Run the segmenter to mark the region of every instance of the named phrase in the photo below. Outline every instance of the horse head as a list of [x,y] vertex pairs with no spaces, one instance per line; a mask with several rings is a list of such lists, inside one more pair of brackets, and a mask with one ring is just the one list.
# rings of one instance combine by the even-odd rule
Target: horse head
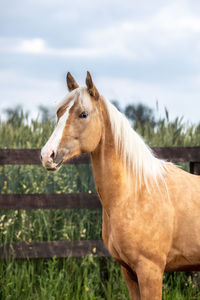
[[52,170],[53,171],[59,169],[63,162],[64,162],[71,158],[81,154],[94,151],[99,143],[101,138],[102,126],[99,100],[100,96],[98,91],[93,82],[90,73],[87,71],[86,83],[86,87],[80,87],[70,73],[68,71],[66,78],[66,80],[69,92],[57,109],[57,122],[54,131],[41,151],[41,158],[43,166],[48,170]]

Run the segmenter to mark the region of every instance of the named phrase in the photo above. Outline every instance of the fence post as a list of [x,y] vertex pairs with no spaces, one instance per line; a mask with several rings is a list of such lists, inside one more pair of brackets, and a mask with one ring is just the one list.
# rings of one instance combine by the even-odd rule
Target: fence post
[[197,175],[200,175],[200,162],[190,162],[190,173]]
[[[200,162],[190,162],[190,173],[197,175],[200,175]],[[199,289],[200,285],[200,272],[191,272],[192,276],[195,281],[197,286],[198,286]]]

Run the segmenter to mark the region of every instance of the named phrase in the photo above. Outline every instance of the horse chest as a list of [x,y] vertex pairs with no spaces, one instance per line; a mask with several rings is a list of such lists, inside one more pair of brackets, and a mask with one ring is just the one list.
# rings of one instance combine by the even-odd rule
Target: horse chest
[[102,236],[105,244],[107,248],[112,256],[113,257],[118,260],[120,257],[120,256],[117,249],[119,247],[116,247],[117,242],[113,235],[112,225],[110,221],[110,218],[106,212],[105,208],[104,210],[103,208],[103,217],[102,232]]
[[112,222],[110,217],[108,215],[104,209],[103,211],[103,219],[102,234],[104,242],[106,246],[112,257],[116,260],[121,263],[122,262],[126,263],[126,259],[125,250],[127,247],[130,248],[129,245],[128,240],[123,238],[118,226],[116,226],[115,222]]

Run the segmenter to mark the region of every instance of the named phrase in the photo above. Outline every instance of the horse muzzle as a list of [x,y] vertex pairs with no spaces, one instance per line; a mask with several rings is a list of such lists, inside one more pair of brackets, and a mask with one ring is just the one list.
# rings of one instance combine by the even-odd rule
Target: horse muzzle
[[70,153],[65,149],[61,149],[63,150],[57,152],[56,155],[52,150],[51,154],[47,153],[45,153],[41,151],[41,160],[43,167],[50,171],[55,171],[59,169],[62,165],[65,160],[64,158]]

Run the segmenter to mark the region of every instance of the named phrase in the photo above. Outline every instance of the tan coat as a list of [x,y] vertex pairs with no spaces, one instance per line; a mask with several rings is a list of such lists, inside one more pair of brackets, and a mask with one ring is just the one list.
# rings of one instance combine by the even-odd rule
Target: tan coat
[[[103,240],[110,253],[122,266],[122,271],[132,299],[149,300],[160,300],[162,296],[163,271],[188,270],[200,270],[200,177],[188,173],[171,164],[166,164],[164,174],[155,180],[149,177],[149,184],[148,189],[142,176],[139,182],[134,169],[129,171],[117,149],[112,126],[104,99],[100,96],[92,81],[89,72],[86,80],[87,90],[90,100],[85,96],[85,89],[80,89],[70,73],[67,77],[68,89],[78,91],[73,94],[74,99],[73,105],[69,110],[65,125],[58,146],[54,149],[47,143],[42,151],[43,163],[46,168],[55,170],[64,161],[81,153],[91,152],[93,172],[96,186],[103,208]],[[71,100],[71,95],[58,111],[58,121],[65,114]],[[87,111],[88,115],[83,117],[82,113]]]

